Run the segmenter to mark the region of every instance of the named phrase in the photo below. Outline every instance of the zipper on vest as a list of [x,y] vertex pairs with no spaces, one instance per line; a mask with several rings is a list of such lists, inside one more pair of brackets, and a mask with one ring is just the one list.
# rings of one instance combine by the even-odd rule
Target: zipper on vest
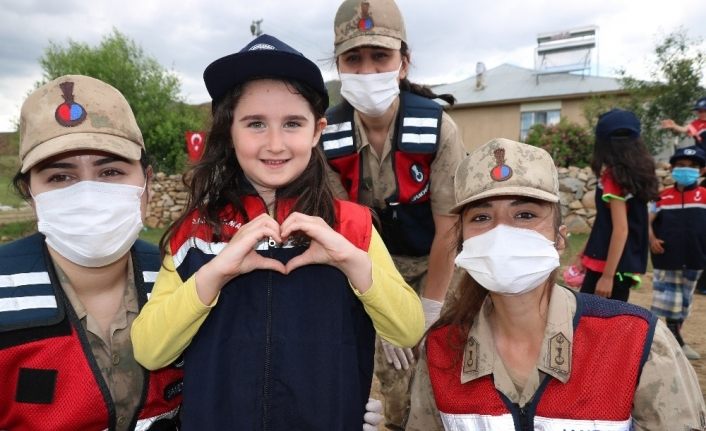
[[[263,431],[266,431],[270,429],[270,420],[269,416],[270,412],[270,384],[271,360],[272,318],[272,274],[269,274],[266,286],[266,338],[264,364],[263,400]],[[268,257],[272,259],[272,251],[268,249]]]
[[521,431],[532,431],[533,429],[530,418],[527,411],[526,407],[520,407],[519,404],[515,404],[518,410],[519,423]]

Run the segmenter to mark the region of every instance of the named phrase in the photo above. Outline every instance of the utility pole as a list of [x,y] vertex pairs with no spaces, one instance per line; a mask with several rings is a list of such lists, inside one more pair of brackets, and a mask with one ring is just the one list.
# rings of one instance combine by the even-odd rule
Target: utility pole
[[251,23],[250,30],[253,37],[257,37],[261,35],[262,34],[261,25],[263,19],[258,19],[260,20],[253,20]]

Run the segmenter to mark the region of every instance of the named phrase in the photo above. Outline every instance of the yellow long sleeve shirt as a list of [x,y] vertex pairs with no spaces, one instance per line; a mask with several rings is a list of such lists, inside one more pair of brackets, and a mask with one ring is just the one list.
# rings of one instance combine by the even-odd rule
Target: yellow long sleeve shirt
[[[150,298],[132,325],[131,334],[135,358],[146,368],[151,370],[160,368],[173,362],[186,349],[216,303],[218,298],[208,305],[203,304],[197,294],[195,276],[182,280],[175,268],[172,256],[166,255],[156,281]],[[418,342],[424,332],[424,317],[419,297],[404,280],[396,268],[379,234],[373,229],[371,240],[367,251],[372,263],[372,286],[363,294],[351,287],[363,305],[379,336],[400,347],[412,347]]]

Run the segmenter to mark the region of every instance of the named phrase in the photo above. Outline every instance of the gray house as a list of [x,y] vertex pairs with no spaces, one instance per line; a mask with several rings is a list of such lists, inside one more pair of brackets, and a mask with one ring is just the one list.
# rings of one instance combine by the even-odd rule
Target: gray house
[[437,85],[432,88],[437,94],[450,93],[456,97],[457,102],[448,112],[458,125],[467,149],[473,149],[496,137],[503,137],[515,140],[524,140],[530,127],[536,123],[551,124],[557,123],[562,116],[575,123],[586,124],[583,108],[586,101],[593,97],[607,95],[618,96],[626,94],[621,88],[619,79],[569,73],[541,74],[534,70],[507,64],[503,64],[456,83]]

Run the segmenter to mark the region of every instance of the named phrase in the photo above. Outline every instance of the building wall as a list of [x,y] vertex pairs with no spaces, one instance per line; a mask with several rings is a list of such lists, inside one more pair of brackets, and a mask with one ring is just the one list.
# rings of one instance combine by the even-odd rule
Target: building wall
[[[450,108],[447,112],[457,124],[467,149],[472,150],[494,138],[501,137],[516,140],[520,139],[520,108],[522,103],[518,103],[490,106],[462,106]],[[587,124],[583,111],[583,104],[585,99],[567,99],[559,101],[561,105],[561,116],[566,117],[569,121],[585,125]],[[545,102],[556,102],[556,100],[548,100]]]

